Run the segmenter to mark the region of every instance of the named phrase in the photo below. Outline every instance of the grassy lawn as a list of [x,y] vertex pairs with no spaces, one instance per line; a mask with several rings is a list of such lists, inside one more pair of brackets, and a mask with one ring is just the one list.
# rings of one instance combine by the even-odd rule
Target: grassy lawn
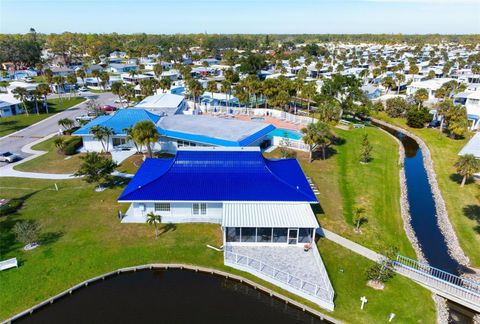
[[404,128],[421,137],[429,148],[434,163],[434,167],[442,195],[445,201],[449,216],[462,248],[470,259],[473,267],[480,268],[480,201],[479,182],[470,183],[461,188],[457,179],[454,164],[458,158],[458,154],[461,149],[468,141],[468,139],[456,140],[451,139],[444,135],[439,133],[438,129],[414,129],[407,126],[404,119],[396,119],[388,118],[384,113],[377,117]]
[[[324,161],[320,156],[310,164],[306,153],[298,153],[297,157],[306,175],[310,177],[316,185],[319,191],[318,199],[321,206],[318,216],[321,225],[330,230],[378,252],[389,246],[397,246],[401,254],[415,258],[415,253],[403,229],[403,223],[400,212],[400,195],[398,153],[398,145],[389,135],[373,127],[366,127],[362,129],[341,130],[335,129],[336,135],[344,140],[343,144],[333,146],[334,153]],[[370,142],[373,146],[372,161],[366,165],[359,162],[361,140],[365,131],[368,135]],[[362,226],[360,233],[355,232],[352,220],[354,208],[360,205],[366,210],[364,215],[368,218],[368,222]]]
[[44,119],[67,109],[84,101],[86,99],[77,97],[77,98],[68,99],[68,98],[61,100],[57,98],[48,100],[49,114],[43,113],[39,115],[30,113],[28,116],[24,114],[9,117],[5,117],[0,119],[0,136],[4,136],[22,129],[38,122]]
[[[95,192],[92,185],[88,185],[80,180],[65,180],[61,181],[1,178],[0,187],[3,198],[26,197],[24,207],[16,214],[0,218],[0,260],[16,256],[20,262],[20,268],[0,272],[0,319],[4,319],[61,291],[81,281],[118,268],[148,263],[188,263],[220,269],[245,276],[277,291],[281,290],[250,275],[224,266],[222,254],[207,248],[205,244],[221,245],[221,227],[211,224],[178,224],[174,230],[162,234],[156,241],[153,228],[145,224],[120,224],[116,216],[117,209],[125,210],[128,206],[119,204],[115,201],[121,191],[121,187],[112,188],[100,193]],[[330,315],[351,323],[373,323],[386,322],[389,312],[395,312],[398,323],[433,323],[435,319],[434,305],[429,292],[410,281],[398,276],[388,283],[384,291],[377,291],[365,286],[364,271],[373,263],[325,239],[318,243],[336,293],[336,310]],[[17,221],[36,220],[41,226],[41,247],[26,253],[15,240],[11,229]],[[359,297],[366,295],[369,302],[364,312],[359,309]],[[52,190],[55,182],[59,185],[59,191]],[[302,299],[284,291],[287,295],[301,301]],[[308,302],[302,301],[310,306],[315,306]]]
[[[48,153],[36,158],[20,164],[14,167],[14,169],[19,171],[47,173],[68,174],[73,173],[77,171],[81,162],[80,158],[83,154],[78,154],[67,156],[57,152],[57,150],[54,144],[55,137],[38,144],[32,147],[35,150],[48,151]],[[63,137],[67,139],[68,135]]]
[[119,172],[132,174],[136,173],[136,172],[143,162],[143,154],[135,154],[129,157],[120,164],[117,169]]

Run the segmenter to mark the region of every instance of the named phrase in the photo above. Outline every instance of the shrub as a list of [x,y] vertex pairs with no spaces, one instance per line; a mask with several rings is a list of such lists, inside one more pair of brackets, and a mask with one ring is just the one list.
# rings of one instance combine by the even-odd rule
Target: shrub
[[23,200],[21,199],[19,199],[15,198],[17,199],[12,199],[10,200],[6,203],[1,206],[0,207],[0,216],[3,216],[8,215],[14,213],[21,208],[23,204]]
[[422,108],[424,109],[410,109],[407,113],[407,125],[413,128],[423,128],[425,124],[431,121],[433,116],[429,113],[428,109]]
[[35,243],[38,238],[39,231],[39,227],[38,224],[32,221],[23,221],[15,224],[13,228],[13,232],[14,232],[18,241],[27,245],[28,244]]
[[82,146],[82,141],[81,137],[72,137],[72,138],[66,141],[65,140],[65,145],[63,150],[65,155],[72,155],[76,154],[78,149]]
[[409,109],[409,103],[404,99],[400,98],[396,97],[398,98],[393,98],[386,100],[385,105],[385,110],[389,117],[396,118],[403,116]]

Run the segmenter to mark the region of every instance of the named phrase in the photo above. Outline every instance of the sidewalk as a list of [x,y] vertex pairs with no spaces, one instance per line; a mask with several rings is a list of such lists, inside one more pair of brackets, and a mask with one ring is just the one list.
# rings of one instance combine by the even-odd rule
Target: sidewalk
[[380,254],[375,252],[365,247],[347,239],[341,236],[323,228],[319,228],[318,231],[319,235],[324,237],[350,250],[371,260],[376,262],[384,257]]

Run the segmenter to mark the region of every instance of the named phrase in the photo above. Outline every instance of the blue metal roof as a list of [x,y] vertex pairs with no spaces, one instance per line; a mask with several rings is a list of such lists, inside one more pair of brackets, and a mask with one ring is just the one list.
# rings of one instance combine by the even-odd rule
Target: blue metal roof
[[135,125],[138,121],[149,120],[156,124],[160,118],[160,116],[151,113],[143,109],[121,109],[112,115],[102,116],[98,117],[87,124],[73,133],[73,135],[89,135],[91,127],[98,125],[107,127],[112,128],[115,134],[124,134],[123,129],[128,128]]
[[317,199],[297,161],[293,159],[272,160],[264,158],[260,151],[223,150],[179,150],[173,159],[146,159],[136,174],[120,196],[118,201],[264,201],[307,202],[316,203]]

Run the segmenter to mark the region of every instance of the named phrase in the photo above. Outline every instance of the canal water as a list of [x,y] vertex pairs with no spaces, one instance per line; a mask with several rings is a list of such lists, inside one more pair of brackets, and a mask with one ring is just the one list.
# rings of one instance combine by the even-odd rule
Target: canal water
[[239,282],[221,277],[203,273],[183,270],[150,270],[126,273],[95,283],[76,291],[72,294],[36,311],[30,315],[19,320],[20,323],[286,323],[307,323],[311,324],[326,323],[298,309]]

